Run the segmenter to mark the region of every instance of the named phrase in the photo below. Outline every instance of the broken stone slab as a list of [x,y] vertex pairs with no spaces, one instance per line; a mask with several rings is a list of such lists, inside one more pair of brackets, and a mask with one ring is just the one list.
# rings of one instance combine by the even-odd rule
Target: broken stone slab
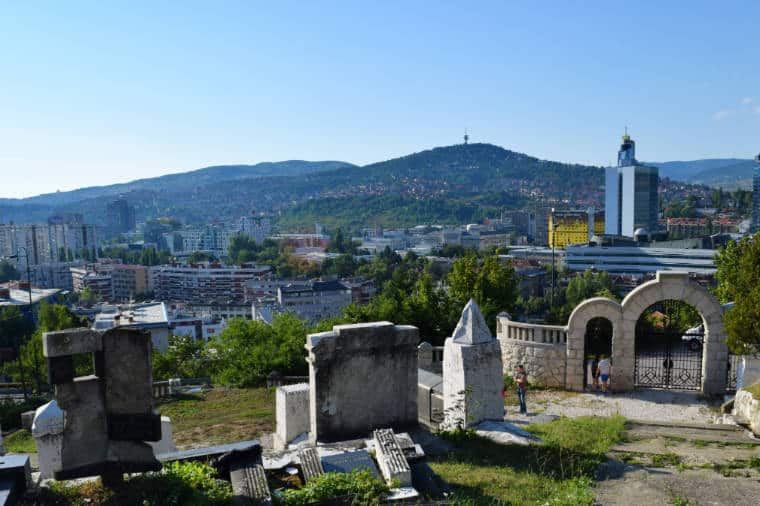
[[335,472],[344,473],[349,473],[355,470],[368,469],[375,477],[380,478],[380,475],[372,458],[367,450],[357,450],[355,451],[345,452],[337,454],[323,456],[320,458],[325,473]]
[[261,457],[256,458],[252,458],[240,460],[236,460],[230,464],[230,479],[233,490],[234,501],[241,504],[248,504],[252,501],[256,504],[271,504],[271,497],[264,468],[261,462]]
[[524,446],[542,443],[541,439],[530,433],[521,429],[514,424],[504,421],[489,421],[482,422],[475,427],[476,434],[500,444],[514,444]]
[[23,454],[7,455],[0,459],[0,505],[6,505],[15,504],[16,500],[24,493],[31,482],[31,469],[29,455]]
[[402,450],[396,439],[392,429],[379,429],[374,431],[374,439],[377,462],[384,477],[388,483],[398,482],[399,486],[404,487],[411,486],[412,481],[411,474],[411,470]]
[[87,328],[78,328],[59,331],[47,332],[43,334],[43,355],[47,358],[52,358],[85,353],[94,353],[102,350],[102,334],[94,330]]
[[217,470],[221,478],[229,478],[233,466],[237,465],[238,462],[246,462],[254,460],[258,462],[262,462],[262,446],[258,440],[249,440],[240,442],[195,449],[171,452],[157,455],[157,457],[162,463],[180,461],[193,461],[206,462]]
[[301,465],[301,470],[305,480],[307,482],[316,477],[325,473],[318,453],[316,448],[312,447],[304,448],[299,451],[299,458]]

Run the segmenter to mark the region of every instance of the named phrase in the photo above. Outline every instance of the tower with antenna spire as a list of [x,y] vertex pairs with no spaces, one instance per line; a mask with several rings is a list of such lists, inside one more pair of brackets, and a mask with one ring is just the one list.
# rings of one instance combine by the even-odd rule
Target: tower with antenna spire
[[464,135],[463,140],[464,138],[464,144],[467,145],[469,140],[469,136],[468,135],[467,130],[465,127]]

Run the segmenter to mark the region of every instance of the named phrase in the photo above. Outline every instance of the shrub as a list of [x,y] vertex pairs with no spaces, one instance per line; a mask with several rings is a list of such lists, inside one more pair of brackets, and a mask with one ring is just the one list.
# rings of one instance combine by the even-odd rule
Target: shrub
[[378,479],[368,470],[355,470],[350,473],[327,473],[311,480],[303,488],[296,490],[287,490],[279,499],[280,504],[297,506],[337,497],[350,497],[351,504],[359,506],[371,506],[378,505],[383,498],[389,493],[389,487],[383,482]]
[[38,407],[48,402],[48,399],[40,397],[30,397],[25,402],[18,403],[12,400],[6,400],[0,401],[0,426],[5,430],[15,429],[21,427],[21,414],[27,411],[34,410]]

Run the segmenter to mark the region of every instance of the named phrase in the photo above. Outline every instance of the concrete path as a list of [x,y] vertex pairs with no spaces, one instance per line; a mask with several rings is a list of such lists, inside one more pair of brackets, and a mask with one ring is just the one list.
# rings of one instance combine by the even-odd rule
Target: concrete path
[[[577,417],[582,416],[606,416],[621,415],[628,419],[645,420],[663,422],[694,423],[711,423],[717,414],[699,394],[691,392],[656,390],[650,389],[618,394],[579,393],[549,390],[528,390],[527,402],[529,415],[541,414],[551,416]],[[519,423],[534,423],[531,416],[526,417],[519,415],[517,405],[507,405],[507,420]]]

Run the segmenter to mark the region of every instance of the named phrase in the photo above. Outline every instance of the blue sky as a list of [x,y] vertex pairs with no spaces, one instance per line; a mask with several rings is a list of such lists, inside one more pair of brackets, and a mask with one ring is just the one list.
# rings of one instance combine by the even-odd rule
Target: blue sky
[[760,2],[640,1],[482,2],[284,2],[2,2],[0,10],[0,197],[15,197],[123,181],[217,164],[294,159],[337,159],[364,164],[460,141],[466,125],[474,142],[489,142],[546,159],[593,164],[611,164],[625,124],[637,141],[640,160],[662,160],[754,156],[760,149]]

